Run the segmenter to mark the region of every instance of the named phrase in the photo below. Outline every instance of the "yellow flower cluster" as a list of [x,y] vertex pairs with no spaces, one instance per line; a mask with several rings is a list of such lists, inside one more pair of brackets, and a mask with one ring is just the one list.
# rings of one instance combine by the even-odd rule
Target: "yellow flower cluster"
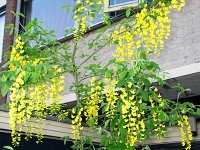
[[81,123],[82,123],[82,119],[81,115],[83,111],[83,108],[81,108],[77,110],[74,108],[72,108],[71,112],[72,112],[71,116],[72,120],[72,134],[74,135],[73,139],[74,137],[74,140],[79,140],[81,138],[82,134],[83,127]]
[[[87,16],[82,16],[84,17],[77,18],[76,22],[74,23],[77,25],[76,30],[74,35],[74,39],[75,41],[82,37],[82,36],[87,30],[86,22]],[[87,7],[82,7],[85,8]]]
[[[29,116],[29,112],[26,113],[25,109],[28,104],[28,100],[26,97],[26,93],[27,91],[23,88],[22,88],[24,84],[24,79],[23,79],[26,73],[25,71],[21,71],[18,75],[15,82],[13,84],[10,88],[11,92],[10,95],[10,99],[11,101],[9,107],[10,107],[9,116],[10,114],[10,118],[9,122],[12,130],[11,136],[12,134],[12,139],[13,145],[19,145],[19,141],[21,140],[20,133],[21,131],[22,133],[22,126],[26,121],[26,117],[23,116],[27,115],[28,118]],[[22,38],[19,36],[16,40],[16,46],[12,48],[10,59],[10,61],[14,62],[9,65],[9,69],[12,71],[17,71],[18,69],[16,65],[15,66],[15,62],[19,62],[20,64],[25,65],[24,61],[26,58],[25,59],[23,55],[24,51],[23,49],[24,45],[24,42],[22,42]],[[34,107],[31,102],[30,105]]]
[[145,50],[146,54],[153,53],[155,54],[155,56],[160,55],[160,51],[164,46],[164,42],[170,35],[170,23],[171,21],[168,16],[169,16],[170,11],[175,8],[179,10],[185,5],[185,0],[180,0],[180,2],[176,0],[172,0],[170,7],[161,2],[158,3],[158,7],[155,9],[149,10],[146,5],[141,11],[141,12],[136,14],[136,21],[133,25],[133,28],[127,30],[127,28],[122,26],[117,30],[115,30],[111,36],[113,43],[118,43],[116,47],[116,53],[112,55],[115,57],[117,61],[122,62],[126,60],[130,61],[136,58],[140,53],[140,49]]
[[[59,112],[60,108],[58,106],[53,104],[59,104],[60,95],[64,88],[65,87],[61,85],[64,81],[64,76],[60,76],[53,78],[51,83],[40,83],[27,88],[25,85],[26,84],[24,78],[27,72],[23,67],[28,63],[34,66],[41,64],[43,59],[28,60],[28,56],[23,53],[25,53],[24,46],[24,42],[22,42],[22,38],[19,36],[16,41],[16,46],[13,46],[10,59],[11,63],[9,67],[10,71],[15,71],[20,70],[15,81],[10,88],[10,109],[9,113],[10,117],[10,121],[9,121],[12,131],[12,139],[13,145],[19,145],[21,138],[21,132],[27,131],[27,135],[31,137],[32,133],[35,129],[30,120],[30,119],[34,113],[36,118],[36,122],[39,124],[37,128],[37,134],[38,140],[41,140],[42,136],[42,129],[44,125],[44,119],[47,114],[44,110],[47,108],[48,102],[50,99],[50,106],[52,107],[51,111],[57,109]],[[59,73],[61,69],[57,68],[58,69],[52,68],[55,70],[55,74]],[[22,68],[18,65],[15,64],[21,64]]]
[[186,148],[184,149],[189,150],[191,149],[191,145],[192,137],[191,127],[188,121],[188,117],[184,115],[183,117],[183,121],[180,121],[179,119],[178,124],[180,126],[180,130],[182,135],[182,140],[181,138],[182,144],[182,146],[186,146]]
[[[117,45],[116,50],[116,54],[113,54],[113,56],[117,58],[117,61],[122,62],[126,60],[126,59],[130,60],[134,58],[135,53],[134,49],[137,48],[136,43],[138,46],[138,43],[137,43],[133,40],[135,36],[129,31],[125,31],[125,29],[122,25],[119,30],[119,31],[115,30],[111,37],[113,42],[118,41],[119,44]],[[124,32],[124,34],[119,34],[123,32]]]
[[[23,66],[26,64],[26,59],[25,61],[26,57],[25,59],[23,55],[24,54],[23,45],[24,47],[24,42],[20,41],[23,39],[19,36],[16,40],[16,44],[15,48],[13,45],[10,58],[10,61],[16,61],[20,62]],[[15,71],[17,70],[17,68],[12,62],[9,66],[10,70]]]
[[171,1],[172,5],[171,4],[170,8],[174,8],[178,10],[179,12],[185,4],[185,0],[173,0]]
[[[149,99],[151,109],[152,119],[154,127],[154,130],[157,134],[158,138],[162,137],[166,132],[164,129],[165,129],[165,125],[164,122],[159,119],[160,114],[164,107],[164,104],[163,99],[159,93],[158,96],[154,97],[155,96],[150,96]],[[159,92],[158,91],[157,86],[154,90],[155,93]]]
[[107,86],[105,90],[104,90],[106,97],[106,102],[108,103],[105,110],[106,116],[109,118],[113,118],[115,114],[116,110],[116,103],[119,98],[118,98],[119,96],[117,95],[119,95],[117,91],[116,90],[116,85],[118,82],[118,81],[114,79],[110,80],[112,79],[108,79],[106,78],[105,80],[108,85]]
[[[141,12],[136,15],[136,22],[134,26],[134,34],[137,38],[138,36],[138,41],[140,41],[138,47],[144,48],[145,49],[147,53],[154,52],[155,54],[159,54],[158,50],[163,48],[164,46],[164,38],[167,40],[170,34],[170,27],[169,23],[172,21],[168,18],[168,13],[169,15],[170,11],[169,7],[166,7],[161,4],[163,3],[160,3],[160,7],[156,9],[154,9],[149,12],[150,11],[146,8],[143,8]],[[155,16],[155,18],[153,17],[151,16]]]
[[78,0],[77,2],[77,6],[75,10],[74,9],[74,14],[73,18],[77,20],[75,22],[75,26],[74,39],[75,41],[81,38],[83,34],[85,34],[88,28],[90,28],[90,25],[91,27],[93,23],[92,22],[94,18],[94,14],[95,15],[93,11],[91,11],[91,7],[93,7],[97,4],[99,5],[103,3],[102,0],[98,0],[94,2],[93,0]]
[[129,82],[127,88],[129,89],[122,88],[120,89],[122,93],[120,96],[121,99],[123,103],[121,110],[122,116],[126,124],[122,127],[126,129],[127,129],[127,145],[132,146],[137,142],[138,142],[145,139],[145,129],[146,129],[144,121],[142,116],[145,114],[144,111],[141,111],[141,107],[140,106],[143,102],[142,98],[138,100],[134,97],[136,96],[135,90],[132,89],[132,83]]
[[[51,112],[49,113],[53,114],[57,112],[60,112],[61,110],[61,106],[60,108],[61,104],[60,102],[61,98],[61,94],[64,90],[64,86],[63,85],[65,77],[66,76],[61,75],[61,76],[56,77],[52,79],[51,78],[51,83],[47,89],[50,91],[48,91],[49,95],[50,105]],[[58,68],[55,74],[56,75],[58,73],[60,73],[60,68]]]
[[100,103],[102,102],[101,97],[100,98],[102,88],[101,86],[102,82],[98,81],[97,82],[95,77],[92,77],[90,81],[91,87],[90,85],[90,90],[88,94],[88,96],[85,101],[84,112],[85,117],[86,115],[86,120],[87,124],[91,127],[93,127],[97,125],[98,125],[98,112],[100,108]]

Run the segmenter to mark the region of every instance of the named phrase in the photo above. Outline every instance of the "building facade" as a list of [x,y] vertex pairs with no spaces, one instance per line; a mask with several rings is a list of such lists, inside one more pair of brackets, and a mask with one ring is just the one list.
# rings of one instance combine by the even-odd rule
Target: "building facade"
[[[177,93],[174,89],[170,88],[180,82],[185,88],[190,88],[191,92],[180,97],[182,101],[190,101],[197,105],[200,105],[200,30],[199,26],[200,22],[200,2],[197,0],[186,0],[186,4],[181,12],[172,11],[170,18],[172,19],[171,28],[171,35],[168,41],[166,41],[165,47],[160,56],[154,59],[165,71],[169,73],[166,79],[169,87],[160,89],[161,93],[167,98],[172,99],[177,99]],[[71,35],[64,36],[64,30],[68,27],[73,27],[75,21],[71,19],[74,11],[70,10],[72,15],[67,15],[66,10],[60,9],[60,6],[64,5],[67,1],[63,0],[52,0],[52,3],[47,0],[1,0],[0,3],[0,66],[7,62],[4,56],[5,51],[9,51],[14,41],[14,36],[9,34],[10,30],[5,28],[5,25],[14,24],[16,29],[20,29],[20,25],[19,22],[24,25],[30,20],[36,18],[43,22],[45,28],[49,30],[56,30],[56,35],[60,42],[67,43],[72,43]],[[171,127],[167,130],[169,131],[165,138],[161,140],[158,140],[153,138],[146,142],[153,146],[152,148],[156,150],[173,149],[171,150],[180,148],[180,141],[181,135],[177,127]],[[44,135],[48,138],[56,140],[61,140],[61,138],[67,135],[71,138],[71,128],[70,124],[56,122],[52,120],[48,120],[44,129]],[[98,14],[90,31],[84,36],[81,43],[82,51],[88,51],[84,42],[91,39],[95,38],[97,34],[96,30],[103,26],[100,15],[98,17]],[[120,19],[123,18],[123,11],[118,11],[121,6],[121,2],[111,0],[109,4],[117,7],[111,7],[110,16],[114,17],[113,20],[113,27],[118,25]],[[2,110],[0,113],[0,131],[3,133],[10,133],[10,128],[8,122],[9,117],[7,112]],[[99,53],[100,61],[107,62],[111,56],[114,50],[106,47]],[[62,100],[63,103],[73,103],[76,99],[75,93],[71,93],[66,89],[63,95]],[[198,117],[196,117],[197,125],[197,136],[194,137],[193,149],[200,149],[198,145],[200,145],[200,123],[198,123]],[[86,133],[94,136],[94,142],[99,142],[99,137],[92,130],[87,129]],[[18,13],[20,12],[26,15],[25,19],[18,17],[13,17],[11,11]],[[126,0],[122,6],[132,3],[136,5],[137,1],[133,0]],[[4,97],[0,97],[0,103],[3,104],[7,102],[8,98]],[[69,0],[68,4],[75,6],[75,1]],[[70,85],[70,77],[67,77],[66,85]]]

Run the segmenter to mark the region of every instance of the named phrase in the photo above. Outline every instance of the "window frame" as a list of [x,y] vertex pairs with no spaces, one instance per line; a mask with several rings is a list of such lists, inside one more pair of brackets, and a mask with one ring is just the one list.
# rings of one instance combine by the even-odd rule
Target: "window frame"
[[[1,52],[0,57],[0,65],[2,63],[3,59],[3,42],[4,36],[5,24],[5,20],[4,23],[3,33],[2,42],[2,47],[0,47],[0,54]],[[6,5],[2,5],[0,8],[0,17],[5,16],[6,16]]]
[[106,0],[106,1],[104,5],[104,12],[107,12],[105,13],[110,12],[121,10],[122,10],[127,7],[136,7],[138,5],[139,1],[140,0],[132,0],[132,2],[127,2],[119,4],[113,5],[110,6],[109,4],[109,0]]

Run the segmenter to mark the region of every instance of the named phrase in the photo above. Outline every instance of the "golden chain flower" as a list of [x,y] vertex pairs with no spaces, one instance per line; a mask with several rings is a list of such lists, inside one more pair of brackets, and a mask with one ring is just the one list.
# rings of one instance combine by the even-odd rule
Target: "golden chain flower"
[[[46,110],[49,100],[50,102],[50,106],[53,113],[60,111],[60,104],[59,100],[61,99],[60,96],[61,92],[63,92],[64,88],[62,85],[64,81],[64,76],[60,76],[53,78],[51,83],[41,83],[34,85],[28,87],[30,88],[26,88],[25,83],[26,85],[25,77],[26,73],[25,67],[28,63],[34,66],[38,65],[43,63],[43,58],[39,58],[34,60],[29,60],[28,55],[25,55],[24,42],[22,42],[22,39],[19,35],[16,41],[16,46],[13,46],[11,53],[9,69],[12,71],[20,71],[15,81],[10,88],[10,106],[9,104],[10,109],[9,113],[10,117],[10,121],[9,121],[12,131],[12,142],[14,146],[19,145],[21,138],[21,132],[26,131],[28,136],[32,137],[32,133],[35,129],[30,120],[34,113],[37,123],[39,124],[37,128],[37,135],[39,142],[43,138],[42,134],[42,130],[44,125],[44,119],[48,113],[45,113],[45,108]],[[57,68],[55,74],[59,74],[61,69]],[[19,63],[21,66],[20,68]]]
[[179,119],[178,124],[180,127],[181,134],[182,136],[181,140],[182,146],[186,146],[186,148],[184,149],[189,150],[191,149],[191,145],[192,137],[191,127],[188,121],[188,117],[184,115],[183,117],[183,121],[180,120]]

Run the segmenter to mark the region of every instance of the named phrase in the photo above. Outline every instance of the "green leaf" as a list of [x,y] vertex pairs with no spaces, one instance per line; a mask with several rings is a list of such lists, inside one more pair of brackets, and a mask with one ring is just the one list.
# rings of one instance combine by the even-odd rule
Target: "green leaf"
[[140,62],[140,65],[142,69],[146,70],[147,68],[146,64],[144,62]]
[[118,120],[118,118],[116,117],[113,119],[112,120],[110,126],[111,129],[114,129]]
[[119,44],[119,40],[115,40],[114,42],[115,44]]
[[15,80],[17,76],[16,74],[12,74],[10,77],[10,80]]
[[13,62],[14,61],[9,61],[5,63],[2,67],[4,68],[8,66],[9,64]]
[[121,72],[119,76],[121,80],[124,79],[127,73],[127,70],[126,70],[122,72]]
[[150,83],[148,79],[142,78],[144,79],[142,79],[146,87],[149,88],[150,87]]
[[119,88],[123,86],[125,82],[125,78],[121,80],[120,80],[117,85],[118,89]]
[[48,71],[46,66],[43,66],[44,75],[45,73],[46,75]]
[[10,30],[9,35],[12,35],[14,32],[14,24],[10,24],[5,27],[6,28]]
[[92,59],[96,61],[97,60],[97,56],[93,56]]
[[168,116],[165,112],[161,111],[159,114],[159,119],[162,121],[167,121],[168,120]]
[[143,99],[146,101],[148,100],[148,93],[145,91],[141,90],[140,92]]
[[30,76],[32,74],[30,72],[26,72],[25,76],[24,77],[24,82],[26,82]]
[[154,18],[152,19],[156,20],[156,16],[152,15],[149,15],[149,17]]
[[3,84],[5,85],[1,88],[1,92],[3,97],[6,96],[7,92],[8,94],[9,86],[7,84]]
[[20,13],[19,12],[19,16],[24,17],[22,18],[26,18],[26,16],[24,14]]
[[145,4],[144,4],[143,0],[140,0],[139,4],[137,5],[142,8],[143,8]]
[[105,77],[110,78],[111,76],[111,72],[107,69],[105,73]]
[[134,68],[130,70],[129,73],[131,77],[135,75],[135,71]]
[[39,76],[36,72],[32,72],[32,74],[33,82],[36,83],[38,82]]
[[109,150],[118,150],[116,149],[121,150],[127,149],[127,147],[125,143],[119,143],[115,144],[110,144],[105,147]]
[[104,145],[108,145],[109,143],[109,139],[107,138],[103,138],[101,141],[102,144]]
[[70,137],[69,139],[69,136],[65,136],[63,140],[64,141],[64,145],[66,145],[67,141],[69,141]]
[[104,124],[104,128],[108,128],[107,127],[110,122],[110,119],[106,120]]
[[107,103],[103,103],[101,104],[102,112],[103,113],[105,113],[105,111],[107,107]]
[[37,71],[42,69],[43,65],[42,64],[38,64],[37,66],[36,64],[35,70]]
[[151,150],[149,146],[147,144],[146,146],[141,149],[143,150]]
[[10,146],[4,146],[3,149],[11,150],[15,150]]
[[146,125],[148,129],[153,129],[154,128],[154,124],[149,120],[148,120],[145,125]]
[[71,5],[67,5],[69,4],[61,6],[61,8],[66,8],[67,9],[67,13],[70,14],[70,9]]
[[102,128],[100,127],[97,133],[100,135],[102,134]]
[[7,81],[7,77],[5,75],[4,73],[0,80],[2,82],[3,82]]
[[131,7],[130,6],[127,10],[126,8],[126,17],[129,17],[131,12]]
[[141,54],[140,52],[140,57],[145,60],[147,60],[147,57],[145,53],[143,51]]

